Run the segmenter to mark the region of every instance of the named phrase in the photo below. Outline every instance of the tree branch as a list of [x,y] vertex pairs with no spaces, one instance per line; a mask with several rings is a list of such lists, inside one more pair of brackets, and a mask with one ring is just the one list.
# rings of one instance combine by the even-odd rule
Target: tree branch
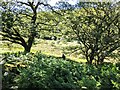
[[17,3],[26,4],[24,5],[31,6],[29,4],[21,1],[17,1]]
[[23,44],[19,42],[14,40],[6,39],[6,38],[2,40],[10,41],[10,42],[22,45]]
[[25,41],[21,36],[17,30],[13,28],[13,29],[17,35],[18,37],[19,35],[19,38],[23,45],[26,45],[26,42]]
[[52,10],[52,12],[54,12],[59,15],[63,16],[63,15],[54,10],[52,6],[50,4],[46,4],[41,2],[41,4],[39,1],[39,5],[43,5],[46,6]]

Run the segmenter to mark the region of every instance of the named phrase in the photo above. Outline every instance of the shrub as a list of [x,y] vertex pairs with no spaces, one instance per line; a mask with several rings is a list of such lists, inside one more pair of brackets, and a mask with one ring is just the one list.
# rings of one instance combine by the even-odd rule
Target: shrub
[[27,54],[20,52],[16,53],[6,53],[2,54],[3,60],[2,58],[2,62],[5,62],[3,63],[2,64],[2,85],[3,89],[2,87],[3,90],[5,89],[9,89],[14,86],[16,86],[16,82],[15,84],[14,79],[18,74],[19,76],[20,71],[19,73],[19,68],[23,68],[27,66],[28,62],[29,62],[33,59],[31,59],[33,55],[30,53]]
[[30,88],[45,88],[49,89],[50,88],[54,89],[59,88],[80,88],[75,82],[73,75],[72,71],[71,73],[72,67],[73,66],[71,62],[60,59],[56,59],[51,57],[52,58],[41,58],[43,59],[36,58],[33,63],[30,63],[29,67],[26,68],[21,70],[20,77],[19,76],[17,81],[18,83],[20,88],[25,88],[23,87]]
[[[120,77],[119,64],[107,64],[98,65],[97,67],[93,65],[89,65],[84,63],[80,63],[74,62],[70,60],[64,60],[60,58],[56,58],[51,56],[47,56],[42,54],[38,52],[38,53],[33,54],[27,53],[29,54],[21,54],[23,53],[17,54],[7,54],[7,60],[5,64],[2,66],[4,66],[3,71],[4,71],[3,75],[6,72],[8,72],[8,74],[7,76],[3,76],[3,86],[10,89],[11,87],[16,86],[20,89],[24,90],[32,88],[43,89],[50,89],[54,90],[65,89],[70,89],[74,90],[83,89],[93,90],[100,89],[115,89],[119,90],[120,88]],[[15,67],[19,72],[19,74],[16,74],[16,72],[12,72],[10,69],[11,67],[6,66],[7,64],[14,65]],[[17,67],[18,63],[18,61],[20,66],[19,68]],[[22,67],[22,65],[25,65],[25,67]],[[6,68],[8,68],[8,71],[7,70]]]

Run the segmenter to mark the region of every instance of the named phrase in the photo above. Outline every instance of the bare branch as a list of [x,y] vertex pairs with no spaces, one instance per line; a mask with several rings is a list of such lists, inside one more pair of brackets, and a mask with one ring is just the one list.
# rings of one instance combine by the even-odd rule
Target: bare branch
[[2,40],[10,41],[10,42],[22,45],[23,44],[19,42],[14,40],[6,39],[6,38]]
[[17,1],[17,3],[26,4],[24,5],[31,6],[29,4],[21,1]]

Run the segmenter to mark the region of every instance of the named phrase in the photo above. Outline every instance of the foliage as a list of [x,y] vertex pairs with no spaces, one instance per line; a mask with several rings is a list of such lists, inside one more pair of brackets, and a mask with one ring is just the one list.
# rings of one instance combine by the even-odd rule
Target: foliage
[[[47,9],[48,11],[48,7],[54,11],[52,7],[48,4],[44,2],[40,1],[39,1],[35,3],[35,1],[33,2],[27,1],[29,2],[23,2],[12,0],[13,1],[3,2],[2,2],[0,6],[2,14],[1,13],[2,21],[2,29],[0,33],[3,37],[3,40],[6,40],[20,45],[24,47],[25,52],[30,52],[32,45],[34,42],[35,38],[41,36],[38,34],[43,34],[39,32],[41,31],[44,32],[44,33],[52,31],[53,27],[55,27],[57,22],[56,17],[54,20],[54,17],[53,12],[52,14],[50,10],[48,14],[47,12],[42,10],[43,9]],[[38,11],[40,12],[38,16]],[[42,6],[44,7],[41,7]]]
[[111,4],[107,3],[97,3],[97,6],[93,7],[82,7],[78,9],[71,11],[66,11],[66,15],[65,16],[68,29],[66,29],[66,31],[68,30],[69,35],[72,39],[77,41],[78,42],[80,46],[77,48],[82,50],[82,52],[86,58],[88,63],[92,64],[92,63],[94,59],[97,64],[104,62],[104,60],[105,58],[110,56],[113,51],[117,50],[120,46],[120,18],[119,6],[112,6]]
[[[3,89],[29,89],[33,88],[40,89],[54,89],[52,90],[61,89],[69,89],[73,90],[80,89],[86,89],[90,90],[101,89],[99,90],[108,89],[115,89],[120,90],[120,63],[103,63],[104,59],[109,56],[119,57],[120,38],[119,17],[120,15],[119,10],[119,6],[115,6],[100,4],[95,4],[99,6],[93,7],[86,7],[74,8],[67,3],[68,9],[64,5],[65,3],[60,3],[64,9],[58,12],[63,12],[63,16],[59,18],[59,14],[56,18],[52,12],[41,12],[38,16],[37,9],[38,5],[49,6],[53,10],[48,4],[41,3],[39,2],[35,4],[34,2],[26,2],[28,3],[20,2],[20,3],[31,7],[24,10],[23,6],[20,12],[18,9],[10,9],[15,5],[22,6],[14,3],[3,3],[2,8],[4,9],[2,13],[2,25],[3,25],[1,34],[6,38],[3,39],[16,43],[20,44],[26,49],[24,50],[29,52],[33,43],[39,32],[37,31],[44,31],[42,32],[50,35],[47,36],[51,36],[57,33],[60,38],[63,33],[62,38],[69,38],[69,40],[77,41],[78,42],[77,46],[73,45],[70,49],[75,49],[71,52],[78,51],[77,53],[83,53],[87,60],[89,64],[75,62],[71,60],[67,59],[63,60],[62,58],[58,57],[49,56],[41,54],[41,52],[33,53],[20,53],[22,52],[14,53],[6,53],[2,55],[3,73],[2,80],[3,78]],[[102,63],[101,65],[91,65],[94,59],[97,64]],[[49,31],[56,25],[59,27],[54,28],[50,34]],[[114,56],[113,51],[117,51]],[[42,38],[48,35],[43,35]],[[33,13],[30,13],[32,9]]]
[[[8,59],[4,65],[6,69],[8,67],[9,71],[3,70],[5,72],[3,73],[8,72],[8,75],[4,76],[3,74],[3,86],[7,86],[3,88],[9,88],[17,86],[19,90],[20,89],[26,89],[35,88],[44,89],[44,88],[48,89],[52,89],[57,90],[55,89],[60,89],[64,88],[73,90],[86,88],[87,89],[93,90],[96,89],[115,89],[119,90],[120,88],[120,71],[119,64],[110,64],[106,63],[98,66],[81,63],[74,62],[70,60],[64,60],[60,58],[56,58],[51,56],[42,55],[39,51],[38,53],[32,54],[16,53],[10,54],[6,54],[4,60]],[[18,62],[22,62],[18,68],[18,66],[16,67],[19,72],[19,74],[16,74],[16,72],[10,71],[10,69],[14,64],[14,66],[18,65]],[[21,66],[24,65],[25,65],[25,67]],[[9,67],[7,66],[9,63]]]
[[3,76],[2,80],[2,84],[3,90],[5,89],[12,88],[14,86],[16,86],[16,82],[15,84],[14,79],[18,74],[19,76],[19,68],[25,68],[29,61],[30,63],[32,56],[33,55],[29,53],[27,54],[20,52],[17,53],[6,53],[2,54],[2,58],[3,56],[1,63],[2,61],[3,66],[2,64],[2,76]]

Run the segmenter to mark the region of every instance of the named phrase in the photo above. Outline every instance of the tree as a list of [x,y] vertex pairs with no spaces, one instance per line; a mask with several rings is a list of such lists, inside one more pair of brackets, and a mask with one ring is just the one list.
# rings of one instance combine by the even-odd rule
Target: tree
[[[26,52],[30,52],[31,48],[36,36],[37,36],[40,30],[44,30],[45,29],[49,26],[49,27],[56,26],[56,24],[52,25],[51,22],[49,25],[48,21],[44,21],[44,19],[39,16],[41,15],[38,15],[38,11],[40,11],[44,13],[45,12],[41,10],[43,9],[45,10],[44,6],[45,7],[46,7],[53,11],[54,12],[56,12],[58,14],[50,5],[41,1],[35,2],[36,1],[29,2],[31,1],[26,2],[14,1],[11,2],[2,2],[2,6],[1,4],[2,10],[2,31],[0,33],[3,37],[3,40],[6,40],[11,42],[14,43],[22,45],[24,47],[24,51]],[[46,18],[45,20],[47,20]],[[44,29],[43,27],[44,25]],[[38,20],[39,19],[41,20]]]
[[97,3],[96,6],[91,7],[82,7],[79,9],[69,13],[66,18],[68,25],[71,29],[71,37],[73,37],[75,41],[76,40],[77,40],[80,46],[76,48],[83,50],[82,51],[82,52],[86,58],[88,63],[91,64],[92,64],[93,60],[95,60],[97,64],[102,63],[106,57],[107,57],[114,51],[120,47],[120,15],[119,6],[112,6],[112,4],[108,3]]

